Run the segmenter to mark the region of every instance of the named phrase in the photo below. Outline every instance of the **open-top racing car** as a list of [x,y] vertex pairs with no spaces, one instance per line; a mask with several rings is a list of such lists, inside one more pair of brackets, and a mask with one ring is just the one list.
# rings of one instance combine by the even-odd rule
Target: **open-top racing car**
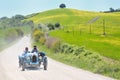
[[46,57],[44,52],[40,52],[38,53],[34,52],[34,53],[29,52],[24,55],[20,55],[19,58],[19,67],[23,68],[22,69],[23,72],[26,68],[31,67],[40,67],[41,63],[42,61],[43,63],[44,70],[47,70],[47,66],[48,62],[47,59],[47,55]]

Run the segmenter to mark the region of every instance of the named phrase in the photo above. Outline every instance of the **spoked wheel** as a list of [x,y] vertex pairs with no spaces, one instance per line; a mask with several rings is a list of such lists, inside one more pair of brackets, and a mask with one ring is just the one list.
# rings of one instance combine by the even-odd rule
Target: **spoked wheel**
[[47,70],[47,65],[44,65],[44,70]]
[[47,62],[47,57],[45,56],[43,60],[44,71],[45,70],[47,70],[48,60]]
[[41,64],[41,60],[39,63],[39,68]]
[[25,63],[23,63],[22,67],[22,71],[25,71]]

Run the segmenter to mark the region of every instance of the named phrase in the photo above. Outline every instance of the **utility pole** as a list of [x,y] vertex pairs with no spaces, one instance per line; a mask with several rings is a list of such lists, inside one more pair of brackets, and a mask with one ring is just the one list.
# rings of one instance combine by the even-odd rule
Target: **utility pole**
[[92,32],[92,28],[91,30],[92,26],[90,23],[90,35]]
[[89,21],[88,20],[88,24],[90,24],[90,35],[92,32],[92,28],[91,30],[92,26],[92,23],[96,22],[100,17],[101,16],[96,16],[96,17],[92,19]]
[[103,35],[106,35],[106,30],[105,23],[105,19],[103,19]]

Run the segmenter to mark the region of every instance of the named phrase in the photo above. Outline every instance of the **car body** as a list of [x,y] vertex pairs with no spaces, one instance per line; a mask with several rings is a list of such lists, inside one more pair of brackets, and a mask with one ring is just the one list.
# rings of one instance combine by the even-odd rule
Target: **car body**
[[22,67],[22,71],[24,71],[26,68],[31,67],[40,67],[41,63],[42,62],[43,62],[44,70],[47,70],[47,64],[48,60],[47,62],[47,56],[43,56],[42,59],[40,55],[42,53],[35,53],[37,52],[31,53],[29,52],[23,55],[20,55],[19,58],[19,67]]

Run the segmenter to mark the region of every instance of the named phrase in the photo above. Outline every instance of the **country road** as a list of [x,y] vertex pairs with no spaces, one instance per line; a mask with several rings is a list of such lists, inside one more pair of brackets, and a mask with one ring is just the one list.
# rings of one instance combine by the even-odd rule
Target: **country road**
[[18,55],[20,55],[23,51],[26,46],[28,46],[30,49],[30,37],[26,36],[28,37],[23,37],[19,42],[10,47],[6,49],[1,52],[0,53],[0,80],[114,80],[114,79],[107,77],[96,74],[80,69],[75,68],[61,63],[53,60],[49,58],[48,59],[48,70],[46,71],[43,70],[42,67],[38,69],[29,69],[28,71],[28,69],[24,71],[20,71],[22,70],[18,67]]

